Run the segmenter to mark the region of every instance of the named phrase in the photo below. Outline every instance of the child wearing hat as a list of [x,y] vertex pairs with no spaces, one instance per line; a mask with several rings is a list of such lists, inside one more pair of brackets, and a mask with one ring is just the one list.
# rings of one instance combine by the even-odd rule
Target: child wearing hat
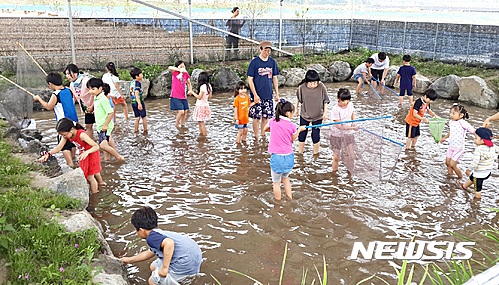
[[475,130],[475,137],[474,141],[477,146],[474,152],[472,161],[465,174],[470,177],[465,183],[459,182],[460,186],[466,191],[473,183],[475,191],[475,198],[480,200],[483,181],[489,178],[491,174],[496,156],[499,152],[499,148],[492,143],[492,133],[489,129],[482,127]]

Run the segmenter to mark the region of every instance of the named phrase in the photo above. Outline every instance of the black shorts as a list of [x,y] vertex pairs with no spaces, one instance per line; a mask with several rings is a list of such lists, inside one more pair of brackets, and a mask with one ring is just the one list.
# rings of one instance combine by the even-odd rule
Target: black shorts
[[483,178],[477,178],[473,176],[473,174],[470,175],[469,178],[473,183],[474,184],[474,188],[476,192],[481,192],[483,184],[483,181],[489,178],[491,174],[489,172],[489,175],[487,177]]
[[372,76],[373,77],[379,80],[380,81],[382,80],[383,72],[384,74],[384,69],[380,70],[375,69],[371,68],[371,72]]
[[409,138],[415,138],[420,136],[420,129],[419,125],[417,126],[412,126],[407,123],[406,124],[406,137]]
[[[73,150],[71,149],[76,147],[72,142],[66,139],[66,142],[61,151],[65,151],[67,150],[72,151],[70,150]],[[61,137],[59,134],[57,137],[58,143],[60,142],[61,138]]]
[[96,123],[95,119],[95,115],[92,113],[85,113],[85,124],[94,124]]

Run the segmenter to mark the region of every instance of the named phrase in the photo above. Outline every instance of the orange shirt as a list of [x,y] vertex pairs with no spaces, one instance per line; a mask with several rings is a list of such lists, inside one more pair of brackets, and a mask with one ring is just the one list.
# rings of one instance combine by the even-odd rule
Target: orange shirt
[[416,110],[419,116],[423,117],[426,112],[426,110],[430,108],[429,104],[425,103],[423,99],[419,97],[411,107],[408,114],[405,119],[406,122],[410,125],[415,127],[419,125],[421,121],[415,117],[414,116],[414,110]]
[[238,95],[234,100],[234,105],[233,103],[234,108],[237,108],[237,112],[239,124],[248,124],[249,122],[249,113],[250,99],[248,95],[244,96],[245,97],[241,96]]

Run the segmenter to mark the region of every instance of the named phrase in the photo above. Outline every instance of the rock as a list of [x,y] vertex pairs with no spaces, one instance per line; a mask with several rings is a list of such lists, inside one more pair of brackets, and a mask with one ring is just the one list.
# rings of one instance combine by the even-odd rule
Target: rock
[[26,140],[27,141],[38,140],[42,140],[43,136],[42,136],[40,131],[36,129],[25,129],[20,131],[20,137]]
[[234,90],[234,87],[240,80],[239,76],[233,70],[229,68],[224,66],[219,69],[219,70],[215,72],[212,78],[212,84],[213,90],[220,91],[230,91]]
[[[35,94],[39,95],[45,102],[49,102],[49,101],[52,95],[52,91],[48,89],[43,89],[45,90],[41,90]],[[36,111],[43,111],[45,110],[41,104],[37,101],[35,102],[33,102],[33,110]]]
[[416,74],[416,88],[415,88],[412,90],[419,93],[423,93],[428,89],[432,82],[431,81],[431,80],[426,77],[419,74]]
[[22,150],[23,148],[23,150],[26,149],[28,147],[27,142],[27,141],[21,138],[18,138],[18,142]]
[[[132,81],[120,81],[122,80],[118,81],[118,84],[125,98],[128,99],[130,98],[130,90],[129,92],[130,86],[130,82]],[[141,81],[143,92],[143,97],[144,99],[148,98],[150,91],[150,82],[148,79],[144,79]]]
[[150,81],[148,79],[145,79],[141,80],[141,81],[143,92],[143,97],[144,99],[148,98],[149,94],[150,85]]
[[434,82],[431,84],[429,88],[434,89],[441,98],[447,99],[451,99],[456,100],[459,96],[459,89],[458,82],[461,78],[459,76],[451,74],[451,75],[446,76],[438,79]]
[[[106,284],[113,285],[111,284],[121,285],[125,285],[129,284],[127,277],[127,271],[124,265],[120,260],[109,254],[100,254],[97,258],[92,261],[91,266],[93,268],[102,268],[102,271],[97,274],[94,274],[93,283],[96,284]],[[96,273],[98,272],[95,270],[93,271]]]
[[471,76],[469,77],[464,77],[458,82],[459,92],[459,100],[466,102],[485,108],[490,109],[494,109],[498,107],[499,100],[499,96],[492,91],[487,85],[485,81],[481,78],[477,76]]
[[78,209],[84,209],[88,206],[89,200],[89,187],[87,182],[83,174],[83,172],[79,167],[73,170],[56,177],[48,179],[38,179],[33,182],[33,187],[38,188],[44,188],[49,189],[61,194],[64,194],[72,198],[81,200],[81,204],[80,204]]
[[107,274],[106,271],[99,273],[93,277],[93,284],[97,284],[116,285],[127,285],[129,284],[127,280],[121,276],[117,274]]
[[285,76],[282,75],[282,74],[278,74],[280,75],[277,75],[278,82],[278,86],[281,87],[285,85],[286,80]]
[[352,75],[352,70],[349,64],[349,63],[341,61],[335,61],[329,68],[328,70],[333,81],[345,81],[349,79]]
[[4,136],[5,138],[9,138],[16,141],[20,138],[20,133],[21,129],[19,127],[11,126],[10,127],[9,126],[5,132]]
[[197,93],[198,87],[198,82],[199,74],[204,71],[204,70],[196,68],[196,69],[193,70],[191,74],[191,78],[190,78],[193,90]]
[[13,87],[3,91],[0,95],[0,112],[10,124],[15,126],[20,127],[23,119],[31,117],[33,110],[33,98],[25,92],[17,88]]
[[387,74],[385,78],[385,85],[393,88],[399,67],[397,66],[390,66],[387,72]]
[[32,140],[27,142],[27,147],[25,150],[29,153],[34,153],[38,154],[44,149],[45,149],[41,142],[38,140]]
[[167,97],[170,95],[171,91],[171,80],[172,82],[171,76],[172,76],[170,71],[169,70],[165,70],[159,75],[155,78],[153,80],[151,84],[150,93],[151,97]]
[[305,78],[306,71],[304,69],[300,68],[290,68],[290,69],[286,71],[284,75],[286,78],[285,86],[290,87],[294,87],[298,86],[301,81]]
[[319,75],[322,82],[331,82],[330,72],[322,65],[320,64],[310,64],[305,67],[307,67],[307,71],[310,70],[315,70]]

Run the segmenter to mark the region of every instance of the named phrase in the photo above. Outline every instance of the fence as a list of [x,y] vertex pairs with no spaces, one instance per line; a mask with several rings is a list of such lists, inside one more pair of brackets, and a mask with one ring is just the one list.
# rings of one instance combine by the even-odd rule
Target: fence
[[[411,22],[404,22],[351,19],[284,19],[282,27],[282,49],[289,52],[307,54],[328,51],[333,52],[350,48],[361,47],[395,53],[416,54],[425,58],[443,61],[451,61],[499,67],[499,26]],[[188,21],[179,19],[141,18],[77,18],[73,20],[74,26],[77,65],[86,69],[102,69],[107,61],[115,61],[119,67],[127,67],[139,61],[151,64],[171,64],[177,59],[189,60],[189,28]],[[17,42],[21,42],[28,51],[48,70],[58,70],[71,61],[71,57],[68,19],[64,18],[0,18],[0,28],[5,32],[0,45],[0,70],[14,72],[18,50]],[[225,35],[204,26],[193,24],[194,62],[208,61],[215,62],[228,60],[231,55],[225,52]],[[240,35],[257,40],[269,40],[278,45],[279,37],[279,19],[248,19],[242,29]],[[249,60],[259,52],[255,44],[239,40],[239,59]],[[225,30],[225,20],[220,19],[199,21]]]

